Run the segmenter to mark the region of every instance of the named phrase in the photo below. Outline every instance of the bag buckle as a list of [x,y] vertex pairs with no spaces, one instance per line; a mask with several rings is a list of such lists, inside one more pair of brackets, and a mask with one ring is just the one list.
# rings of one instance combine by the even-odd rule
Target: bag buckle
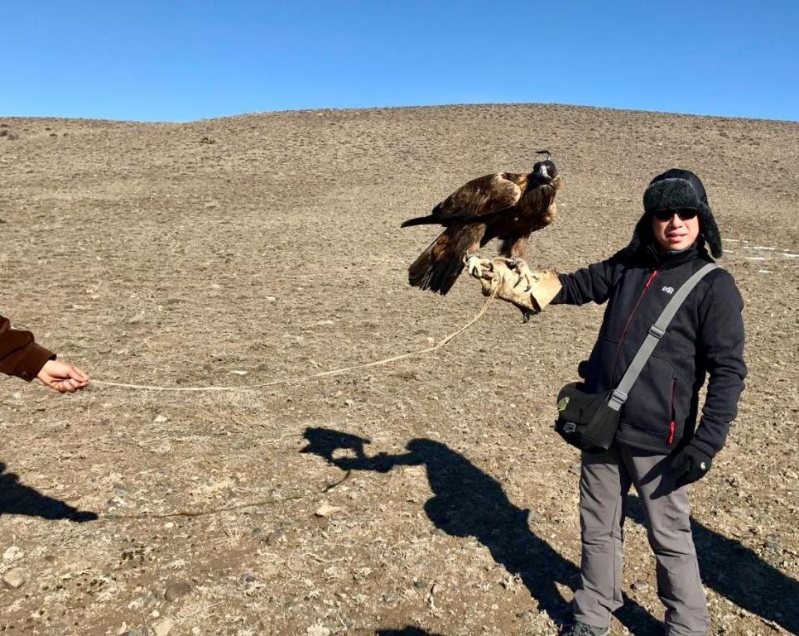
[[615,388],[611,393],[610,397],[607,401],[609,407],[618,412],[628,398],[627,394]]

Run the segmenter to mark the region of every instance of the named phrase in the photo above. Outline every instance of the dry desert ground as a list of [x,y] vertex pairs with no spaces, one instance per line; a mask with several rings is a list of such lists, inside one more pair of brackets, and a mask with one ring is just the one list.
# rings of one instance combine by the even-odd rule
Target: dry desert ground
[[[426,349],[470,321],[485,303],[476,281],[463,277],[446,298],[408,287],[405,269],[437,232],[433,227],[398,228],[402,220],[423,214],[466,180],[494,171],[529,171],[538,149],[549,148],[565,180],[556,223],[531,237],[528,261],[567,272],[610,255],[627,243],[641,210],[641,193],[651,177],[672,165],[693,169],[704,179],[724,240],[723,266],[732,272],[744,297],[749,379],[729,441],[706,478],[691,487],[694,528],[715,634],[750,636],[799,632],[799,389],[797,309],[799,302],[799,124],[544,105],[487,105],[420,108],[266,113],[181,124],[0,118],[0,273],[3,314],[99,381],[82,393],[66,396],[7,377],[0,384],[0,633],[76,635],[511,635],[556,633],[579,577],[578,454],[552,432],[556,394],[591,348],[603,307],[550,307],[525,325],[514,307],[496,301],[472,327],[436,351],[335,375],[309,376]],[[633,496],[626,526],[625,606],[613,620],[613,634],[660,634],[662,614],[640,506]],[[226,387],[232,390],[162,391],[112,386],[106,382],[184,389]]]

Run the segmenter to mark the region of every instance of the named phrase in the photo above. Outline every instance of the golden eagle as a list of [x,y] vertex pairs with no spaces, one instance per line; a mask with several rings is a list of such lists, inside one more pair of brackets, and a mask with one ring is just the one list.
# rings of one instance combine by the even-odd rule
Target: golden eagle
[[527,280],[530,273],[524,258],[530,234],[550,224],[556,215],[555,196],[563,183],[547,149],[536,153],[546,155],[545,160],[537,162],[529,174],[499,173],[477,178],[465,184],[433,208],[431,215],[411,219],[402,223],[401,227],[425,224],[438,224],[446,228],[409,267],[409,283],[414,286],[446,295],[466,265],[470,274],[480,277],[481,267],[485,262],[476,251],[496,237],[501,240],[500,254]]

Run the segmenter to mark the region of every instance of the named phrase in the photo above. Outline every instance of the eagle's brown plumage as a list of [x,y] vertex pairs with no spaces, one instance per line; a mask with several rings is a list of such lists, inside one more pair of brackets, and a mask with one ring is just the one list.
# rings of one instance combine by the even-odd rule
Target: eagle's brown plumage
[[541,151],[548,159],[536,163],[529,174],[501,173],[483,176],[468,182],[436,206],[430,215],[405,221],[401,227],[425,224],[436,224],[445,226],[445,231],[433,241],[409,268],[409,281],[411,285],[445,294],[449,291],[464,267],[464,259],[495,238],[501,239],[500,255],[515,260],[523,259],[531,233],[550,224],[556,214],[555,197],[563,182],[547,151]]

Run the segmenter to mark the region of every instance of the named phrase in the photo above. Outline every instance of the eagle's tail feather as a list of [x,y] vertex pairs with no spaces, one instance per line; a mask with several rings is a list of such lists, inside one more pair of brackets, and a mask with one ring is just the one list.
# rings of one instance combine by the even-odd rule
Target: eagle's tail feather
[[428,215],[426,216],[413,218],[405,221],[401,224],[401,228],[418,225],[425,224],[430,224],[439,223],[440,221],[435,218],[434,215]]
[[437,259],[432,250],[438,241],[434,241],[416,260],[409,268],[409,283],[421,289],[429,289],[444,295],[451,289],[464,267],[464,264],[460,258],[444,253]]

